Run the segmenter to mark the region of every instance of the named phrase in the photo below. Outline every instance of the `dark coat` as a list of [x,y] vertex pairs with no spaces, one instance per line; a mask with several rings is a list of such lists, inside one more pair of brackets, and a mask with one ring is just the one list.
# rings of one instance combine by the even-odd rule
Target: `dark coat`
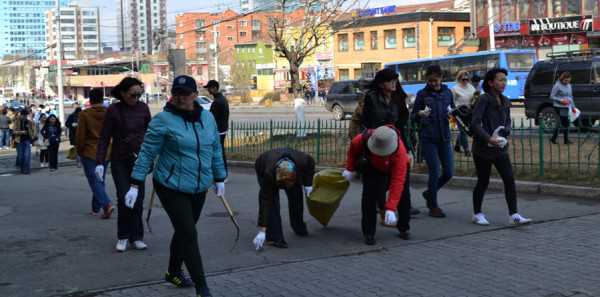
[[487,94],[483,94],[479,99],[473,111],[471,126],[474,134],[473,154],[493,158],[497,157],[500,154],[504,154],[508,153],[508,144],[504,148],[492,147],[488,145],[491,136],[498,126],[504,126],[505,128],[499,135],[505,137],[510,135],[511,124],[510,103],[506,96],[501,96],[501,105],[496,98],[497,97]]
[[78,121],[79,115],[81,111],[79,110],[80,111],[76,111],[69,115],[66,122],[65,121],[65,125],[68,129],[68,133],[69,141],[72,146],[76,146],[76,134],[78,123]]
[[[412,114],[412,119],[420,125],[419,134],[419,138],[423,141],[438,143],[451,141],[451,136],[448,115],[448,107],[454,108],[453,96],[451,91],[446,85],[442,85],[440,91],[436,91],[432,88],[428,86],[418,92],[416,98]],[[432,113],[427,117],[422,117],[417,114],[426,108],[428,105]]]
[[213,102],[211,106],[210,111],[213,115],[217,123],[219,133],[225,133],[228,131],[229,123],[229,105],[227,100],[222,93],[216,94]]
[[313,177],[315,173],[315,162],[311,155],[293,149],[285,148],[278,148],[266,152],[260,155],[255,162],[255,168],[260,190],[263,194],[259,200],[259,212],[258,225],[266,228],[268,221],[268,215],[274,202],[274,197],[279,188],[276,183],[276,165],[278,161],[284,158],[288,158],[294,162],[296,166],[297,185],[306,186],[312,186],[313,181]]

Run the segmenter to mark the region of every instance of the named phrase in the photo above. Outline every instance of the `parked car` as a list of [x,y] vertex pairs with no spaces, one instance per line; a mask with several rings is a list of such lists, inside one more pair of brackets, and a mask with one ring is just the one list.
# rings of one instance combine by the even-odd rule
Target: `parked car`
[[366,86],[367,81],[351,80],[341,81],[333,82],[325,98],[325,106],[328,111],[332,112],[335,119],[338,120],[344,120],[347,115],[351,115],[356,109],[359,99],[363,95],[365,84]]
[[206,110],[210,110],[213,100],[205,96],[200,96],[197,98],[197,102]]
[[[65,98],[63,102],[64,106],[68,108],[73,107],[74,104],[79,102],[71,99]],[[46,105],[50,105],[57,106],[59,105],[59,99],[54,99],[49,101],[48,102],[47,100]]]
[[25,105],[21,102],[17,100],[8,100],[6,104],[7,108],[12,108],[16,110],[20,110],[25,108]]
[[580,125],[584,127],[592,126],[596,120],[600,119],[600,55],[600,51],[592,55],[574,52],[561,55],[552,56],[550,60],[541,61],[536,63],[533,67],[528,76],[525,87],[525,112],[527,117],[535,119],[536,125],[542,118],[544,121],[544,125],[549,128],[554,128],[560,121],[559,115],[553,105],[552,99],[550,99],[550,93],[559,76],[562,72],[567,71],[571,73],[573,94],[575,105],[581,110]]

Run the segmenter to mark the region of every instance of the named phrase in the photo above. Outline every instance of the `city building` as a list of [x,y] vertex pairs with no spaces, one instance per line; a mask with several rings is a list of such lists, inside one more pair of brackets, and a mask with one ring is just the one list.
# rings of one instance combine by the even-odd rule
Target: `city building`
[[235,45],[235,53],[234,55],[235,61],[232,68],[232,76],[236,79],[240,79],[243,81],[254,81],[254,85],[252,87],[258,90],[265,90],[269,91],[274,89],[274,69],[275,67],[273,46],[274,45],[262,42],[252,42],[248,43],[243,43]]
[[470,17],[468,12],[416,12],[404,14],[396,14],[377,17],[366,17],[354,22],[342,22],[334,24],[339,31],[335,34],[334,45],[334,63],[337,80],[368,78],[373,77],[376,71],[381,70],[384,64],[390,62],[442,56],[452,54],[471,52],[476,52],[479,48],[464,41],[471,35]]
[[473,20],[476,25],[476,32],[481,41],[481,49],[490,49],[490,38],[489,21],[493,22],[494,42],[496,48],[537,48],[539,59],[545,59],[548,53],[577,50],[600,47],[600,19],[599,12],[600,0],[528,0],[518,1],[500,0],[492,2],[492,16],[488,17],[488,0],[476,0],[472,9]]
[[101,53],[100,23],[99,8],[94,8],[80,7],[76,5],[71,5],[67,7],[61,7],[60,16],[60,26],[57,25],[57,13],[55,9],[49,10],[46,14],[47,48],[47,59],[53,60],[56,59],[58,49],[55,45],[58,39],[58,30],[60,27],[63,56],[63,60],[76,60],[94,57]]
[[[275,0],[240,0],[240,12],[244,14],[245,13],[260,11],[270,11],[278,9],[278,5],[282,2]],[[292,11],[297,8],[301,5],[302,0],[287,0],[286,5],[289,11]]]
[[167,23],[166,0],[117,0],[116,4],[117,12],[118,40],[121,51],[133,51],[145,54],[153,53],[156,49],[157,38],[163,38],[159,36],[166,36],[167,28]]
[[[56,0],[39,0],[17,1],[9,1],[3,0],[0,6],[0,58],[7,55],[14,56],[23,56],[30,55],[41,59],[45,58],[47,53],[46,49],[47,45],[46,40],[46,11],[56,6]],[[59,0],[62,5],[67,5],[69,0]]]

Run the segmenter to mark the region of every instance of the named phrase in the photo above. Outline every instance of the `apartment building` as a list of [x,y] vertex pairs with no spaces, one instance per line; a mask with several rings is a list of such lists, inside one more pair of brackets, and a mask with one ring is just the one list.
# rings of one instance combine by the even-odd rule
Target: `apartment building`
[[92,7],[80,7],[76,5],[71,5],[60,9],[60,27],[58,23],[57,13],[55,9],[51,10],[46,13],[46,43],[48,47],[47,52],[48,59],[56,59],[57,56],[56,51],[59,49],[55,46],[58,40],[58,30],[60,30],[63,55],[63,60],[77,60],[96,57],[101,53],[100,20],[99,9]]

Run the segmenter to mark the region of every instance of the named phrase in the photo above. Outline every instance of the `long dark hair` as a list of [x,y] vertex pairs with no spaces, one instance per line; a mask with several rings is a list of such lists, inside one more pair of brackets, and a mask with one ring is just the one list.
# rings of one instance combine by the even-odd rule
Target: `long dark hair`
[[137,85],[143,87],[143,82],[136,78],[132,77],[126,77],[116,86],[115,86],[111,92],[111,95],[115,98],[121,100],[123,100],[122,92],[126,92],[132,87]]
[[51,118],[55,118],[56,119],[56,123],[52,126],[58,127],[56,128],[61,128],[61,124],[60,120],[55,116],[56,115],[50,114],[47,118],[45,123],[43,129],[45,129],[50,126],[52,125],[50,121]]
[[500,68],[496,68],[489,70],[486,74],[483,83],[483,88],[484,92],[488,94],[492,91],[490,85],[489,87],[489,82],[491,82],[495,80],[498,73],[503,73],[508,76],[508,72],[506,69]]

